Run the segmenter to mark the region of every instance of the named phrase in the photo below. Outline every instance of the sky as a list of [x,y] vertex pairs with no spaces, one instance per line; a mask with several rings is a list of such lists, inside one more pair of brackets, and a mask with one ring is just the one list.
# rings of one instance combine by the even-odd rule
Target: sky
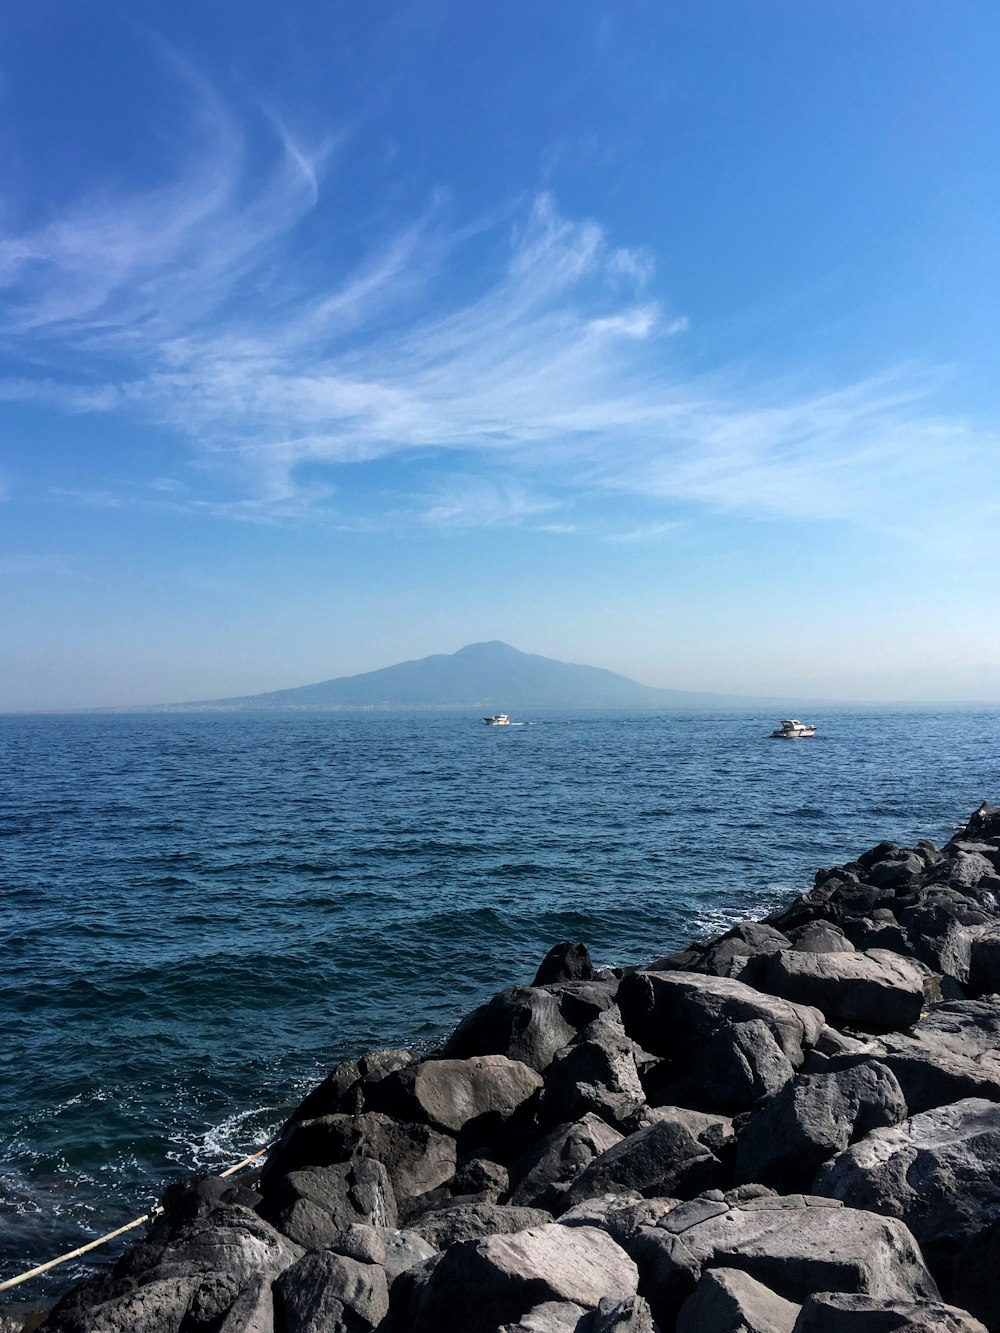
[[489,639],[671,688],[852,699],[1000,699],[1000,81],[995,77],[1000,14],[993,0],[367,0],[34,0],[0,10],[0,711],[131,705],[248,694],[359,672]]

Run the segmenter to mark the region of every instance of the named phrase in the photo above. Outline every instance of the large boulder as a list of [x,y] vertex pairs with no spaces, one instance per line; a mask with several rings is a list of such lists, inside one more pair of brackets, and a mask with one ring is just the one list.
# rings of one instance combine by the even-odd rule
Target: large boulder
[[432,1210],[414,1219],[409,1228],[437,1250],[443,1250],[455,1244],[492,1235],[509,1234],[552,1222],[551,1214],[546,1210],[488,1203],[456,1205]]
[[567,981],[590,981],[594,974],[593,964],[586,944],[563,941],[553,945],[539,967],[532,983],[532,987],[539,987]]
[[397,1206],[388,1173],[380,1161],[357,1158],[337,1165],[298,1169],[273,1182],[265,1201],[260,1207],[261,1214],[284,1234],[308,1251],[327,1247],[336,1235],[353,1223],[392,1228],[397,1224]]
[[742,1270],[787,1301],[799,1304],[815,1291],[859,1292],[880,1298],[908,1300],[939,1297],[937,1288],[908,1229],[900,1221],[853,1209],[828,1206],[831,1201],[808,1196],[766,1196],[733,1203],[709,1196],[676,1206],[653,1227],[640,1227],[628,1246],[639,1267],[643,1289],[661,1326],[668,1328],[686,1299],[694,1292],[704,1270],[723,1267]]
[[898,1083],[888,1068],[872,1059],[827,1073],[799,1075],[752,1114],[737,1138],[735,1173],[738,1182],[758,1182],[783,1192],[808,1189],[818,1169],[832,1156],[877,1127],[895,1125],[905,1118],[908,1110]]
[[[515,1324],[529,1311],[546,1302],[570,1302],[588,1310],[595,1310],[604,1297],[616,1302],[637,1294],[638,1272],[626,1253],[605,1233],[593,1228],[546,1225],[509,1235],[497,1235],[456,1245],[399,1280],[393,1292],[393,1324],[409,1333],[493,1333],[505,1323]],[[405,1284],[398,1306],[395,1293]]]
[[436,1249],[415,1231],[377,1227],[361,1224],[353,1224],[333,1238],[329,1247],[333,1252],[360,1262],[377,1265],[384,1270],[389,1287],[400,1274],[433,1257]]
[[725,1025],[716,1031],[706,1044],[703,1061],[696,1073],[697,1091],[704,1104],[726,1111],[736,1111],[748,1108],[783,1088],[794,1075],[794,1068],[774,1036],[770,1026],[760,1018]]
[[815,1192],[904,1221],[918,1240],[946,1300],[966,1308],[989,1325],[1000,1322],[1000,1287],[995,1268],[971,1262],[971,1256],[989,1249],[1000,1230],[1000,1105],[973,1097],[917,1115],[895,1127],[876,1130],[837,1156],[816,1175]]
[[709,975],[751,981],[756,959],[762,954],[789,948],[791,943],[783,933],[766,923],[755,921],[744,921],[731,928],[718,938],[697,949],[696,958],[690,965],[691,970]]
[[458,1136],[461,1143],[488,1144],[542,1088],[542,1077],[527,1065],[500,1055],[484,1055],[461,1059],[437,1059],[423,1061],[390,1075],[378,1085],[380,1108],[394,1115]]
[[329,1075],[306,1096],[292,1114],[290,1122],[315,1119],[324,1116],[340,1113],[355,1115],[364,1109],[364,1095],[366,1088],[396,1070],[416,1061],[419,1057],[415,1051],[404,1049],[370,1051],[355,1059],[348,1059],[337,1065]]
[[578,1120],[589,1113],[596,1114],[617,1128],[644,1103],[644,1094],[635,1062],[634,1044],[626,1034],[617,1009],[609,1009],[591,1022],[553,1059],[546,1072],[541,1114],[550,1122],[563,1123]]
[[624,1136],[596,1115],[589,1113],[576,1122],[558,1126],[532,1147],[512,1169],[511,1175],[515,1182],[509,1201],[515,1205],[553,1209],[579,1173],[596,1158],[622,1140]]
[[384,1319],[390,1309],[386,1274],[381,1267],[325,1250],[309,1254],[285,1271],[275,1283],[275,1303],[279,1326],[286,1333],[358,1333],[372,1329]]
[[834,1027],[844,1025],[874,1032],[906,1028],[919,1019],[924,1000],[924,973],[918,966],[888,951],[876,949],[851,953],[810,953],[791,950],[775,953],[767,957],[756,982],[762,989],[802,1005],[816,1006]]
[[793,1333],[987,1333],[985,1327],[967,1312],[937,1301],[884,1301],[861,1295],[847,1295],[827,1292],[811,1296],[805,1301]]
[[779,1296],[750,1275],[737,1269],[721,1267],[704,1271],[694,1292],[680,1309],[675,1333],[751,1333],[791,1333],[801,1307]]
[[[760,992],[741,981],[686,972],[661,972],[639,971],[624,978],[617,994],[626,1032],[646,1050],[672,1060],[679,1074],[687,1074],[701,1062],[706,1044],[724,1025],[759,1020],[763,1022],[790,1063],[798,1069],[806,1051],[816,1043],[824,1022],[823,1015],[815,1008]],[[781,951],[767,957],[782,958],[790,951]]]
[[892,1070],[900,1084],[910,1113],[914,1114],[970,1097],[1000,1101],[1000,997],[992,996],[973,1000],[949,1001],[936,1005],[904,1034],[886,1034],[871,1044],[871,1051]]
[[546,1069],[555,1055],[576,1033],[564,1017],[557,997],[542,988],[518,986],[500,992],[464,1017],[445,1045],[443,1053],[448,1059],[463,1059],[474,1056],[501,1055],[522,1063],[539,1072]]
[[727,1183],[728,1170],[710,1145],[709,1136],[701,1125],[692,1122],[695,1113],[680,1113],[659,1119],[623,1139],[598,1157],[578,1175],[561,1200],[561,1208],[571,1208],[589,1198],[610,1192],[633,1190],[644,1196],[684,1198]]
[[261,1181],[261,1189],[266,1199],[273,1189],[275,1182],[293,1170],[346,1163],[354,1156],[380,1161],[386,1167],[397,1201],[419,1197],[443,1185],[453,1177],[456,1169],[457,1151],[454,1137],[424,1124],[395,1119],[381,1112],[365,1112],[358,1115],[337,1114],[291,1123],[271,1155]]

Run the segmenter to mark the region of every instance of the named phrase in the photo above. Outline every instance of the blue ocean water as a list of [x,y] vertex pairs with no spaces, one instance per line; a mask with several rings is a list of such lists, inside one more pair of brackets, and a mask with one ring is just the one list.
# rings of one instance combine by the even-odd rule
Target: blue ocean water
[[[941,841],[984,799],[1000,799],[1000,712],[828,710],[813,741],[771,742],[774,716],[751,713],[525,714],[519,727],[488,728],[470,712],[29,716],[0,718],[0,1279],[132,1219],[155,1201],[168,1178],[229,1165],[265,1142],[306,1089],[341,1058],[379,1045],[434,1045],[474,1003],[507,984],[530,981],[539,960],[558,938],[584,939],[599,964],[639,962],[807,890],[817,867],[842,863],[882,838]],[[50,1297],[86,1269],[74,1263],[16,1293],[20,1300]]]

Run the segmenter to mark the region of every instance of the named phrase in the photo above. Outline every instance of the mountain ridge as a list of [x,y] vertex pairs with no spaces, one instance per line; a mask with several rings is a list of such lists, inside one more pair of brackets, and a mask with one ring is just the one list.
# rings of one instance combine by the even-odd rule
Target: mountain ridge
[[260,709],[326,709],[481,708],[508,711],[513,708],[657,708],[738,706],[762,702],[745,696],[666,689],[645,685],[606,669],[523,652],[499,640],[469,644],[451,654],[435,654],[362,673],[259,694],[165,706],[177,708]]

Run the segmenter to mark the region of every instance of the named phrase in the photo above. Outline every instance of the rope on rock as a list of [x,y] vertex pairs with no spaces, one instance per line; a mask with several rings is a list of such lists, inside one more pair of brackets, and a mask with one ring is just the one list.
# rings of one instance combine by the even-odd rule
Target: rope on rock
[[[153,1219],[164,1211],[162,1207],[158,1206],[148,1212],[113,1231],[102,1236],[56,1258],[35,1267],[20,1275],[0,1283],[0,1292],[16,1287],[72,1259],[83,1255]],[[241,1170],[265,1154],[278,1140],[274,1140],[246,1158],[223,1171],[217,1173],[219,1177],[228,1177]]]

